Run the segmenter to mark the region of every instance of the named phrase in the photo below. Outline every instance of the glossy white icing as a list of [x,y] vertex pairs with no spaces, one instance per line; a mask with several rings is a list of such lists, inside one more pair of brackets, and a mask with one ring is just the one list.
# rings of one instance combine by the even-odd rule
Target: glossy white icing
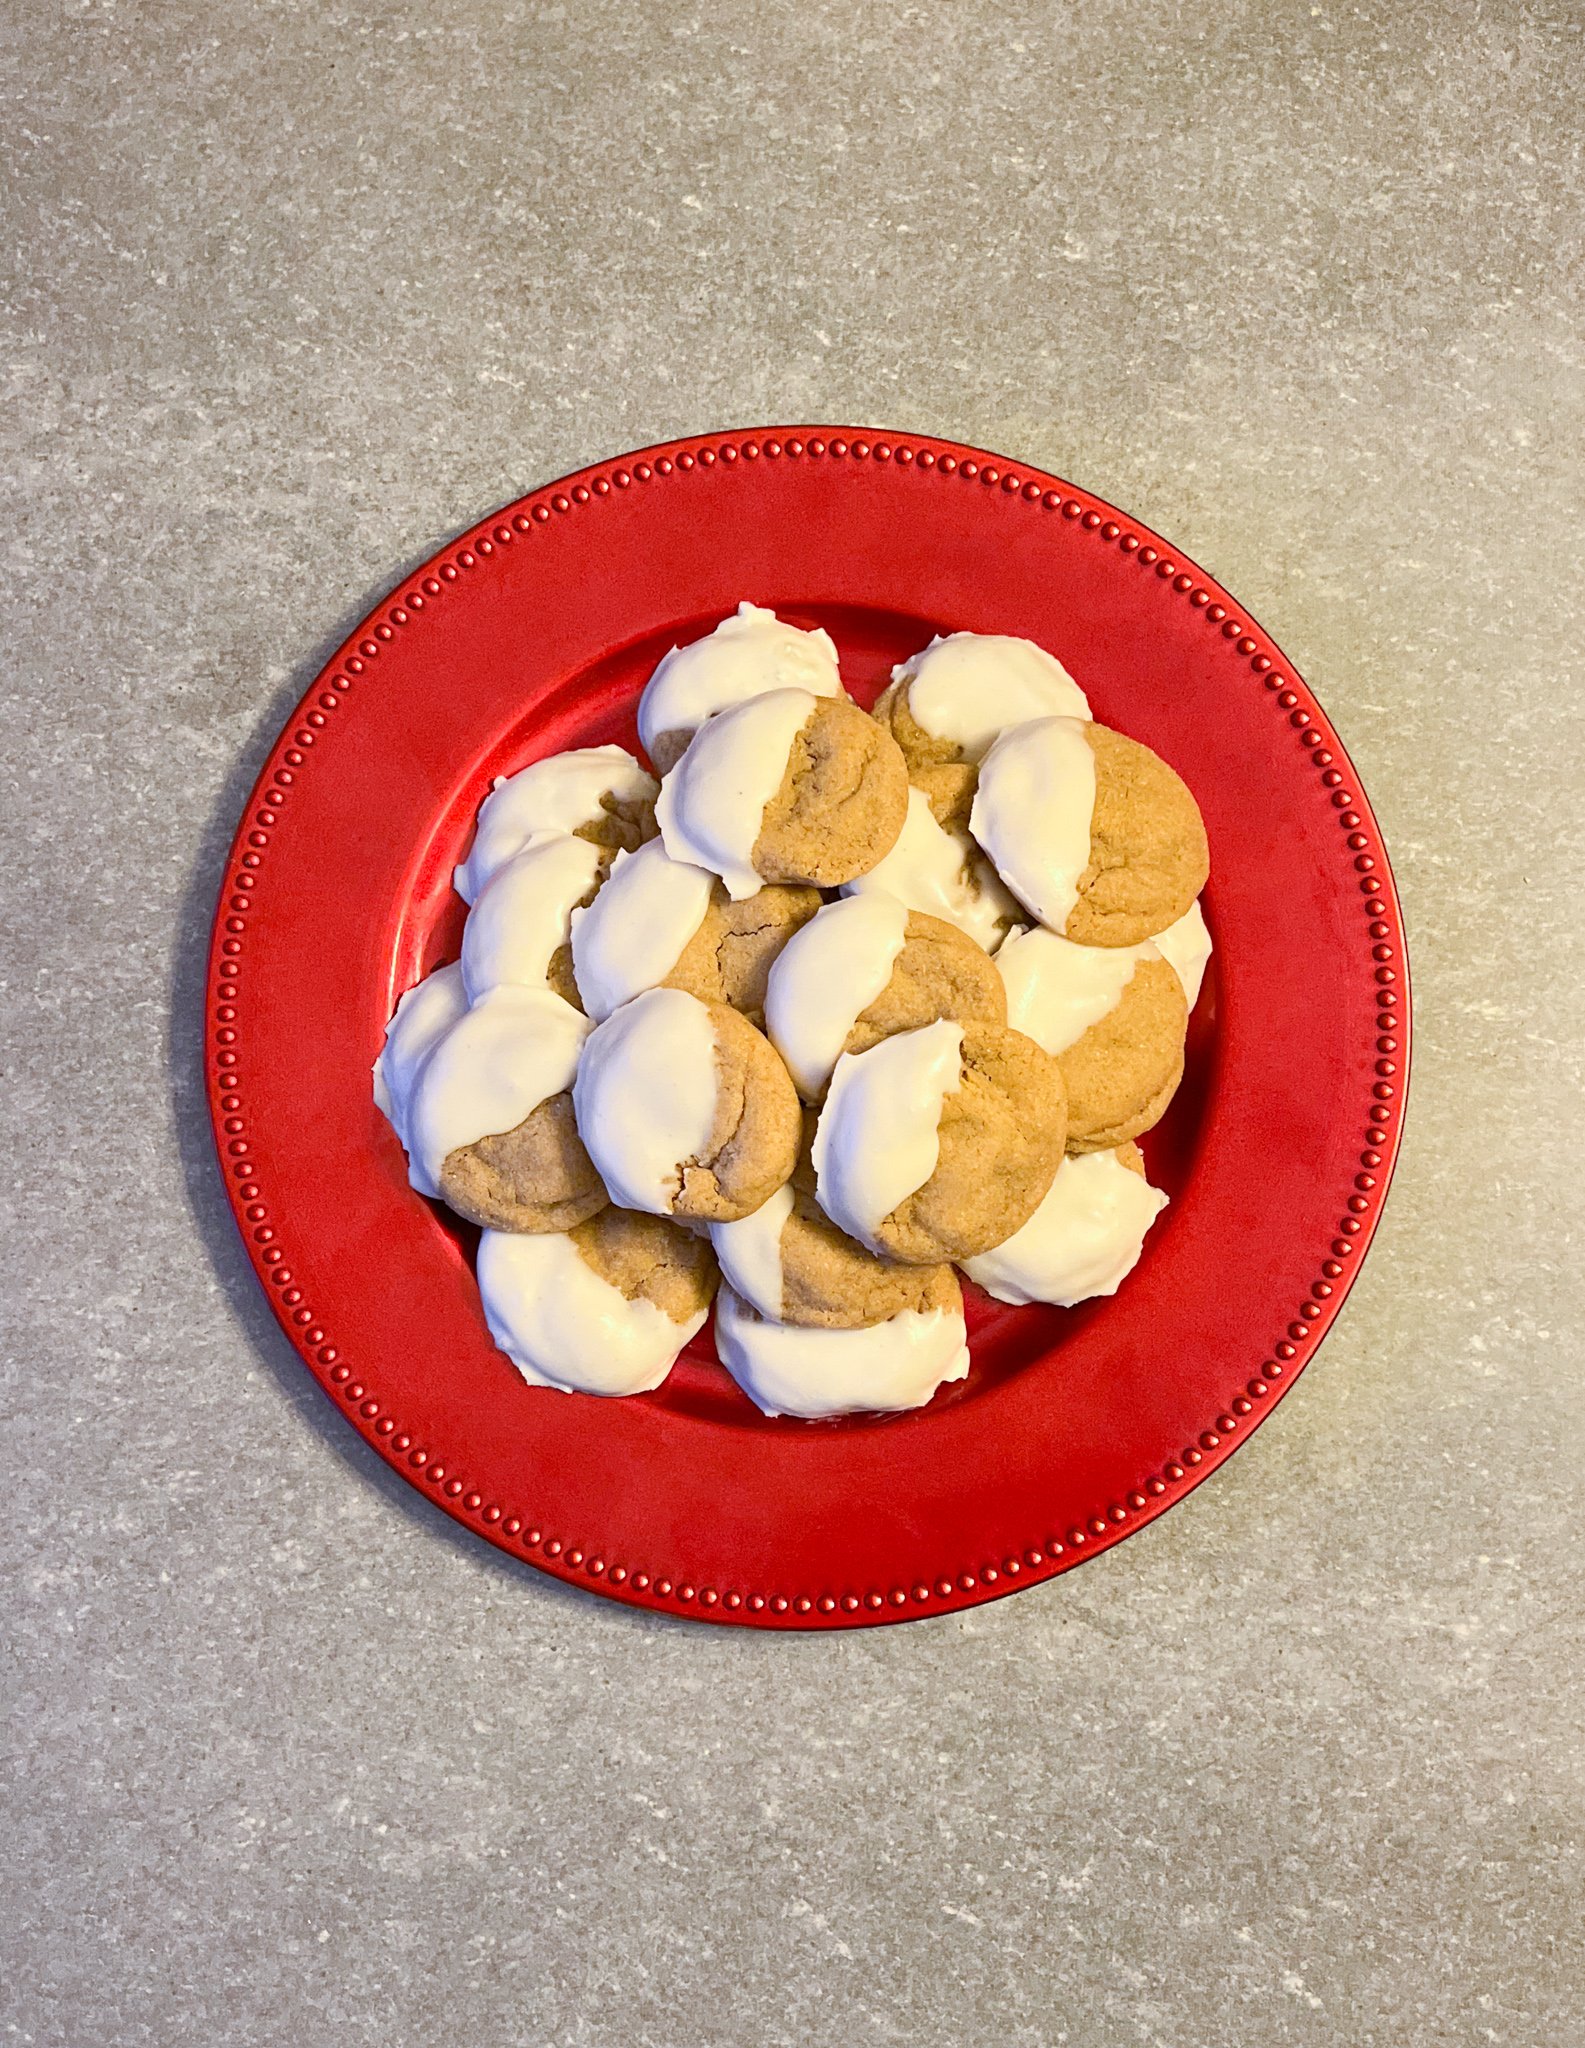
[[1082,720],[1050,716],[1008,729],[995,741],[982,761],[970,821],[971,832],[992,860],[1003,881],[1042,923],[1059,933],[1078,900],[1078,883],[1089,862],[1096,784],[1095,761]]
[[412,1090],[422,1066],[439,1041],[468,1007],[460,964],[453,963],[436,970],[402,996],[386,1030],[384,1046],[373,1067],[374,1100],[406,1147],[408,1116]]
[[691,735],[710,717],[760,694],[791,686],[825,698],[843,695],[836,649],[824,630],[805,631],[780,621],[772,611],[744,602],[704,637],[671,650],[658,665],[641,695],[638,710],[638,735],[647,750],[661,734],[681,732]]
[[1212,942],[1198,899],[1185,915],[1157,936],[1153,943],[1173,968],[1183,986],[1189,1010],[1193,1012],[1213,949]]
[[474,1003],[492,988],[508,984],[545,988],[552,955],[568,938],[574,908],[599,879],[600,849],[585,840],[558,833],[539,836],[493,873],[476,898],[464,926],[460,961],[468,999]]
[[650,989],[616,1011],[589,1035],[574,1088],[575,1113],[582,1141],[612,1198],[620,1206],[656,1214],[669,1215],[680,1185],[680,1169],[703,1152],[712,1131],[718,1088],[714,1029],[707,1007],[690,994],[670,989]]
[[1040,926],[1011,931],[995,956],[1008,996],[1008,1023],[1059,1056],[1118,1005],[1141,960],[1161,958],[1156,942],[1148,941],[1135,947],[1115,948],[1078,945]]
[[1020,1230],[994,1250],[964,1263],[964,1272],[987,1292],[1009,1303],[1047,1302],[1068,1307],[1091,1297],[1112,1295],[1139,1260],[1147,1231],[1169,1199],[1124,1165],[1112,1151],[1102,1151],[1064,1159],[1044,1201]]
[[574,974],[584,1007],[590,1016],[601,1021],[634,997],[664,981],[701,925],[709,906],[715,879],[701,868],[671,859],[662,840],[655,838],[631,854],[619,853],[604,887],[591,905],[573,914],[572,931]]
[[794,1208],[794,1191],[790,1183],[777,1190],[761,1208],[750,1215],[732,1222],[711,1224],[708,1231],[723,1274],[732,1287],[762,1315],[775,1321],[781,1318],[783,1299],[782,1231]]
[[891,895],[910,909],[933,915],[955,924],[988,951],[995,946],[1004,919],[1018,914],[1019,905],[1001,882],[991,864],[966,835],[945,829],[937,822],[922,791],[911,788],[903,831],[895,845],[872,871],[842,886],[843,897],[856,897],[879,891]]
[[482,805],[469,855],[454,873],[455,887],[466,902],[472,903],[492,874],[536,837],[548,833],[569,833],[600,816],[604,795],[626,801],[655,795],[655,781],[624,748],[609,745],[563,752],[534,763],[509,778],[498,778]]
[[880,1222],[930,1179],[939,1159],[939,1126],[944,1100],[961,1085],[962,1025],[942,1020],[912,1031],[898,1033],[859,1054],[843,1054],[837,1061],[816,1130],[812,1153],[819,1204],[838,1226],[870,1249],[885,1254],[876,1234]]
[[548,990],[505,985],[490,992],[454,1022],[437,1043],[418,1074],[408,1115],[411,1183],[426,1194],[438,1194],[440,1170],[451,1151],[485,1137],[511,1132],[541,1103],[572,1085],[589,1020]]
[[818,1101],[857,1019],[885,990],[906,939],[907,906],[881,889],[827,903],[785,945],[769,971],[765,1010],[767,1031],[806,1101]]
[[798,1328],[765,1319],[726,1285],[718,1293],[715,1332],[718,1357],[740,1387],[763,1412],[811,1419],[851,1413],[903,1411],[923,1406],[943,1383],[965,1378],[970,1366],[963,1315],[955,1310],[905,1311],[879,1324],[859,1329]]
[[908,707],[916,723],[933,736],[953,743],[967,760],[979,761],[1002,729],[1040,717],[1059,714],[1088,720],[1090,712],[1086,697],[1059,661],[1032,641],[1015,637],[961,632],[937,639],[892,671],[894,681],[908,681]]

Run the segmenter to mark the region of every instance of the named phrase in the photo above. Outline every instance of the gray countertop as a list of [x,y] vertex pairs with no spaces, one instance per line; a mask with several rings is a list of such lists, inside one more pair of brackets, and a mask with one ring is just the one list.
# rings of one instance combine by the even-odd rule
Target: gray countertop
[[[713,2048],[865,2041],[999,2048],[1562,2042],[1582,1988],[1580,1137],[1580,467],[1578,15],[1548,4],[1094,6],[633,4],[226,7],[85,2],[6,21],[0,673],[9,709],[3,767],[6,1572],[0,1650],[10,1711],[0,1878],[0,2026],[22,2044],[521,2043],[573,2048]],[[979,441],[1093,487],[1181,542],[1272,629],[1335,717],[1382,818],[1405,898],[1418,985],[1418,1068],[1401,1174],[1369,1264],[1319,1362],[1232,1464],[1160,1523],[1062,1581],[960,1617],[838,1639],[770,1639],[671,1623],[568,1592],[466,1538],[367,1455],[295,1364],[244,1270],[212,1178],[197,1078],[201,954],[220,852],[278,721],[330,649],[402,570],[499,502],[574,465],[678,432],[790,417],[852,420]]]

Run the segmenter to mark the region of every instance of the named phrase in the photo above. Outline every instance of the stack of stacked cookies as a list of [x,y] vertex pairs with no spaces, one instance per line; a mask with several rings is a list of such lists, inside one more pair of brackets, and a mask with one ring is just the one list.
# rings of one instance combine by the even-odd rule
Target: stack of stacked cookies
[[1148,1186],[1135,1139],[1161,1117],[1182,1075],[1185,1026],[1211,946],[1197,904],[1209,862],[1199,810],[1177,775],[1145,747],[1091,721],[1084,695],[1053,657],[1025,640],[962,633],[939,639],[900,667],[870,715],[846,696],[831,640],[745,603],[710,634],[666,656],[643,692],[638,731],[661,781],[616,746],[566,752],[496,783],[455,883],[470,907],[460,957],[402,998],[375,1070],[375,1096],[407,1149],[412,1185],[483,1226],[477,1273],[490,1332],[531,1383],[612,1395],[655,1388],[715,1303],[717,1355],[763,1411],[808,1416],[917,1407],[970,1368],[957,1267],[1003,1301],[1069,1303],[1116,1290],[1166,1198]]

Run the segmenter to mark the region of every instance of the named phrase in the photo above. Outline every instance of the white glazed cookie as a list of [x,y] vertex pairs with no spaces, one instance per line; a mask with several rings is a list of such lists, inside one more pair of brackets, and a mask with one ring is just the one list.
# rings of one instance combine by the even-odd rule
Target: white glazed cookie
[[898,1412],[923,1406],[942,1385],[966,1377],[970,1362],[961,1307],[906,1311],[885,1321],[857,1329],[799,1328],[766,1320],[725,1285],[717,1297],[715,1336],[719,1359],[750,1400],[765,1413],[811,1419],[863,1412]]
[[871,870],[894,845],[905,821],[908,779],[901,754],[887,733],[845,698],[822,698],[804,690],[784,687],[751,698],[706,720],[664,780],[656,808],[656,820],[671,857],[717,873],[734,901],[749,897],[767,882],[832,887]]
[[941,1020],[1003,1022],[1007,1011],[1000,975],[987,954],[955,925],[909,909],[883,891],[871,891],[826,904],[785,946],[771,970],[766,999],[766,1027],[806,1102],[821,1099],[839,1055],[864,1049],[879,1038]]
[[436,1045],[469,1006],[459,962],[437,969],[403,995],[386,1029],[384,1045],[372,1068],[374,1101],[408,1149],[408,1115],[413,1088],[424,1063]]
[[535,1231],[568,1229],[605,1206],[607,1198],[574,1128],[570,1091],[589,1024],[581,1014],[547,990],[506,985],[492,991],[457,1020],[435,1047],[420,1071],[408,1114],[410,1179],[424,1193],[437,1195],[459,1213],[488,1228]]
[[1019,904],[966,833],[945,828],[936,820],[925,792],[915,788],[909,790],[907,816],[893,849],[872,869],[841,887],[844,897],[883,891],[912,909],[955,924],[989,952],[1020,914]]
[[1139,1260],[1146,1234],[1169,1198],[1147,1183],[1137,1148],[1130,1143],[1119,1151],[1098,1151],[1064,1160],[1045,1199],[1022,1228],[996,1248],[964,1263],[969,1277],[997,1299],[1016,1304],[1044,1302],[1065,1306],[1114,1293]]
[[540,835],[556,833],[582,837],[608,848],[635,847],[650,835],[656,782],[624,748],[611,745],[563,752],[534,763],[509,778],[498,778],[480,809],[475,835],[467,859],[455,870],[455,888],[470,905],[496,870]]
[[934,638],[927,647],[892,669],[892,682],[876,704],[874,714],[890,727],[912,770],[939,762],[978,762],[1004,728],[1054,714],[1088,719],[1091,711],[1083,692],[1057,659],[1030,640],[1009,636],[959,632]]
[[1182,1078],[1187,1011],[1183,986],[1154,941],[1127,948],[1077,945],[1042,927],[1014,930],[995,956],[1007,992],[1008,1020],[1056,1058],[1068,1093],[1068,1151],[1110,1150],[1150,1129],[1165,1112]]
[[940,1022],[884,1039],[866,1051],[839,1058],[811,1146],[818,1202],[841,1229],[881,1256],[919,1265],[971,1257],[1002,1241],[1025,1222],[1048,1190],[1066,1140],[1066,1101],[1060,1068],[1037,1044],[1003,1024]]
[[715,1285],[714,1263],[708,1246],[699,1236],[661,1219],[610,1208],[568,1232],[532,1236],[485,1231],[479,1247],[477,1273],[485,1315],[492,1337],[530,1384],[612,1397],[648,1391],[662,1383],[682,1348],[705,1323]]
[[701,1222],[725,1221],[752,1212],[792,1175],[802,1125],[795,1090],[777,1054],[752,1024],[724,1004],[705,1003],[679,989],[652,988],[618,1010],[590,1035],[579,1068],[574,1097],[579,1133],[614,1200],[625,1208]]
[[600,886],[603,851],[587,839],[552,833],[535,839],[493,873],[476,898],[464,926],[460,964],[468,999],[474,1003],[495,987],[510,984],[550,989],[567,1001],[576,996],[568,944],[571,921],[578,906],[589,901]]
[[669,772],[698,728],[715,714],[772,690],[793,687],[824,697],[842,696],[836,649],[824,630],[805,631],[781,621],[772,611],[744,602],[709,634],[670,651],[659,664],[642,692],[637,713],[640,739],[659,773]]
[[1146,747],[1097,723],[1051,716],[1011,728],[998,737],[981,763],[969,826],[1004,881],[1043,925],[1083,945],[1132,946],[1165,930],[1186,914],[1207,877],[1209,859],[1204,826],[1193,798],[1177,774]]

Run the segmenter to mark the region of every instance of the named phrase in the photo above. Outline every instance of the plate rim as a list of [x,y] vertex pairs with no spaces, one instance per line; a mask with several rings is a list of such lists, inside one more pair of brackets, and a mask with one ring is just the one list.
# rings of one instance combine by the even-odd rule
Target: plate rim
[[[810,423],[728,429],[676,437],[582,466],[516,497],[466,528],[394,582],[338,647],[283,722],[244,804],[223,864],[205,973],[204,1079],[217,1165],[243,1249],[278,1322],[325,1395],[391,1469],[463,1527],[557,1580],[643,1610],[730,1625],[809,1631],[895,1624],[967,1609],[1057,1577],[1151,1523],[1221,1468],[1295,1384],[1334,1326],[1369,1252],[1396,1172],[1412,1071],[1412,987],[1401,905],[1383,836],[1355,767],[1318,698],[1258,619],[1188,555],[1112,502],[1037,466],[937,434]],[[231,965],[252,908],[232,887],[240,862],[266,842],[279,812],[268,803],[298,725],[323,728],[347,692],[413,618],[413,596],[434,582],[437,596],[512,539],[610,496],[695,467],[800,457],[911,465],[1025,499],[1139,560],[1232,643],[1306,741],[1312,731],[1334,802],[1360,816],[1346,844],[1368,900],[1375,980],[1395,989],[1398,1045],[1390,1077],[1376,1072],[1363,1107],[1378,1160],[1336,1224],[1338,1257],[1347,1259],[1318,1315],[1294,1318],[1258,1372],[1227,1398],[1180,1454],[1106,1514],[996,1567],[970,1566],[950,1580],[859,1596],[810,1589],[773,1600],[610,1567],[572,1542],[540,1544],[539,1533],[446,1473],[444,1454],[418,1469],[392,1446],[392,1424],[315,1325],[315,1313],[270,1281],[272,1262],[248,1225],[250,1172],[244,1122],[227,1103],[237,996]]]

